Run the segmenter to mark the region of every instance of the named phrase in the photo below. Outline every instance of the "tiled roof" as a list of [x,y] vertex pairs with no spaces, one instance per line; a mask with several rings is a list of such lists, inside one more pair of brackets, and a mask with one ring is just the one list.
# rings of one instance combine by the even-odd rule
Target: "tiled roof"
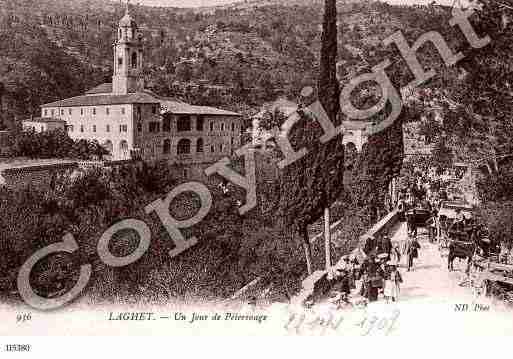
[[161,104],[168,112],[176,114],[185,114],[208,115],[213,115],[236,116],[241,116],[240,114],[233,112],[216,108],[204,106],[197,106],[188,104],[180,101],[172,100],[165,100],[161,100]]
[[86,95],[97,94],[111,94],[112,92],[112,83],[104,83],[102,84],[97,86],[85,92]]
[[[191,105],[174,98],[160,96],[148,90],[121,95],[109,93],[103,95],[103,91],[112,90],[112,84],[108,83],[104,83],[88,91],[86,95],[79,96],[66,99],[42,105],[43,108],[48,107],[64,107],[87,106],[142,103],[159,104],[167,109],[167,111],[176,114],[214,115],[233,116],[242,116],[235,112],[220,109],[212,107]],[[97,95],[94,93],[102,93]]]
[[57,118],[45,117],[36,117],[32,118],[29,118],[24,121],[45,123],[54,122],[58,122],[63,123],[66,121]]
[[160,101],[145,92],[137,92],[135,93],[131,93],[124,95],[110,94],[90,96],[86,95],[78,96],[49,103],[42,105],[43,108],[48,107],[64,107],[87,106],[109,105],[141,103],[151,103],[158,104]]

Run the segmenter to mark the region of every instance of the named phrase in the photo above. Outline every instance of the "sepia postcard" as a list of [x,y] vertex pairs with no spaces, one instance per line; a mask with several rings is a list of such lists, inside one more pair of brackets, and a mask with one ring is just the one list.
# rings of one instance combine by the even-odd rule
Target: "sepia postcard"
[[513,0],[76,0],[0,0],[0,355],[38,351],[29,336],[215,336],[448,338],[513,336]]

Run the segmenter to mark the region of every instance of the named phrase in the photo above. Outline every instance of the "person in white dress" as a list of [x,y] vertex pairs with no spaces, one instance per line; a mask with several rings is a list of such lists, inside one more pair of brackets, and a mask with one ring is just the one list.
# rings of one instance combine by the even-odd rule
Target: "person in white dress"
[[400,273],[397,269],[398,262],[393,261],[387,262],[388,268],[385,275],[384,295],[388,304],[390,301],[395,302],[397,301],[399,297],[400,287],[400,283],[402,283],[402,277]]

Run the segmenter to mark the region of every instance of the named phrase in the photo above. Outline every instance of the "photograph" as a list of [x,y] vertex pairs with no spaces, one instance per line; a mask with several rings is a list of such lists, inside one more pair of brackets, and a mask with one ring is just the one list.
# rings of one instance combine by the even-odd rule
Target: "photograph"
[[[85,344],[72,338],[95,337],[83,350],[95,355],[115,337],[218,336],[237,342],[233,337],[313,338],[361,337],[378,347],[378,338],[439,342],[434,338],[456,338],[513,337],[513,0],[0,0],[0,355],[24,352],[43,357],[43,347],[58,343],[63,355]],[[395,349],[380,348],[380,356]]]

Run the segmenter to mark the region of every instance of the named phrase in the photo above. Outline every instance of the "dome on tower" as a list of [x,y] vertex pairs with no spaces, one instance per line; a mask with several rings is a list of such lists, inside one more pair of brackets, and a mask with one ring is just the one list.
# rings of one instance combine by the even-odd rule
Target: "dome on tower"
[[121,20],[120,19],[119,26],[122,27],[137,27],[137,25],[134,18],[127,12]]

